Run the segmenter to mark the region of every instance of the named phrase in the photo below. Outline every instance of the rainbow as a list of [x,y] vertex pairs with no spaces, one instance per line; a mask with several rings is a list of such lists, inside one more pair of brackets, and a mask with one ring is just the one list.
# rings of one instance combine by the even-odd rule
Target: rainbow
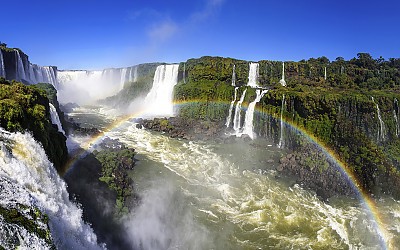
[[[331,149],[323,142],[301,127],[286,119],[283,120],[285,124],[307,138],[311,143],[315,145],[333,162],[337,165],[340,172],[346,176],[353,187],[355,192],[365,209],[369,212],[369,216],[373,219],[376,228],[379,233],[381,249],[394,249],[390,235],[384,227],[383,219],[377,208],[375,201],[371,197],[362,187],[361,183],[334,151]],[[120,117],[111,124],[105,128],[103,132],[92,137],[82,145],[81,144],[82,149],[74,153],[74,154],[66,164],[60,174],[64,175],[69,169],[73,167],[76,162],[84,156],[91,147],[101,141],[105,137],[107,132],[111,131],[118,128],[128,121],[132,119],[140,117],[146,113],[145,110],[141,110],[132,114]],[[194,104],[204,104],[205,100],[192,100],[188,101],[178,101],[174,102],[174,107],[177,108]],[[225,102],[222,101],[218,102],[207,102],[210,103],[220,105],[228,105],[231,103],[227,101]],[[263,114],[267,114],[257,106],[255,112]],[[277,114],[268,114],[279,120],[281,118]],[[249,104],[243,103],[243,107],[245,107]]]

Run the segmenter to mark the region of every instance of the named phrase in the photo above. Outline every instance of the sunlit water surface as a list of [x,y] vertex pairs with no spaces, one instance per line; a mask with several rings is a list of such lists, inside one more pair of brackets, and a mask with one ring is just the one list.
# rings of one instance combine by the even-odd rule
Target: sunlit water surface
[[[382,249],[380,233],[373,218],[360,201],[343,197],[322,201],[312,192],[295,185],[289,178],[280,177],[275,169],[284,151],[261,139],[248,142],[240,140],[230,144],[205,142],[195,142],[170,138],[161,134],[136,128],[134,123],[129,121],[105,134],[109,137],[117,139],[136,149],[138,161],[132,174],[135,184],[136,191],[142,199],[139,206],[125,219],[126,228],[134,246],[146,249]],[[376,201],[384,222],[386,244],[393,249],[400,248],[400,202],[387,197]],[[103,110],[80,109],[74,116],[87,124],[96,124],[97,120],[106,117]],[[95,119],[84,114],[90,110],[91,114],[99,113]],[[107,122],[99,124],[105,127]]]

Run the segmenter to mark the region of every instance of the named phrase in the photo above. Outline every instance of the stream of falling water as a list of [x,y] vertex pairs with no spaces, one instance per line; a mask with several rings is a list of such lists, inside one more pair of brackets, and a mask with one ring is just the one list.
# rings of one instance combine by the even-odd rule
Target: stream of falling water
[[[248,149],[251,145],[210,144],[172,139],[163,135],[136,128],[135,124],[127,123],[107,135],[112,138],[116,138],[137,150],[139,161],[133,173],[138,193],[142,198],[141,204],[125,221],[133,244],[137,247],[145,249],[310,249],[380,249],[378,232],[364,207],[358,201],[345,198],[337,198],[328,203],[320,200],[314,194],[282,179],[277,179],[272,163],[267,163],[260,159],[273,159],[281,151],[277,148],[270,150],[252,148]],[[400,203],[390,198],[386,198],[378,201],[383,217],[392,224],[385,226],[390,235],[391,244],[400,245]],[[246,158],[245,150],[250,150],[253,154]]]

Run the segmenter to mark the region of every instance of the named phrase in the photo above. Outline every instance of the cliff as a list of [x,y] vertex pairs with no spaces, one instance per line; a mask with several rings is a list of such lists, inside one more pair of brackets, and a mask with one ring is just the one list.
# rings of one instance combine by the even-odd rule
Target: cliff
[[42,82],[51,84],[55,87],[57,84],[57,67],[53,66],[49,66],[45,67],[39,66],[30,62],[28,56],[18,48],[8,48],[0,45],[0,77],[3,77],[8,80],[16,80],[21,82],[25,84],[34,84]]
[[46,93],[34,85],[28,86],[18,82],[10,82],[0,77],[0,126],[7,130],[12,132],[19,131],[23,132],[28,131],[33,135],[35,139],[41,143],[49,159],[57,169],[61,169],[61,166],[66,162],[68,155],[66,144],[66,139],[64,135],[58,131],[57,127],[52,125],[50,114],[49,100]]
[[[399,109],[398,101],[400,97],[400,59],[373,59],[369,54],[361,53],[347,62],[341,57],[332,62],[324,57],[296,62],[285,62],[285,75],[282,77],[283,63],[274,61],[258,61],[257,83],[259,87],[269,90],[257,105],[254,117],[254,131],[258,136],[268,138],[278,144],[281,139],[284,146],[298,153],[298,159],[307,154],[301,151],[305,141],[298,136],[298,130],[317,138],[318,142],[331,149],[334,153],[360,181],[362,186],[367,192],[374,193],[384,192],[399,195],[400,180],[398,172],[400,168]],[[248,105],[256,98],[255,89],[246,86],[249,80],[249,62],[229,58],[213,57],[204,57],[197,59],[191,59],[179,66],[179,82],[175,88],[175,101],[183,103],[179,108],[178,116],[187,119],[223,121],[228,117],[229,104],[233,99],[235,90],[237,86],[237,97],[235,105],[243,92],[247,90],[243,104],[241,125]],[[313,169],[311,162],[307,163],[303,161],[303,168],[309,172]],[[283,77],[288,87],[282,87],[279,82]],[[320,173],[326,171],[323,164],[317,168]],[[281,135],[281,114],[284,121]],[[296,175],[296,170],[290,172]]]

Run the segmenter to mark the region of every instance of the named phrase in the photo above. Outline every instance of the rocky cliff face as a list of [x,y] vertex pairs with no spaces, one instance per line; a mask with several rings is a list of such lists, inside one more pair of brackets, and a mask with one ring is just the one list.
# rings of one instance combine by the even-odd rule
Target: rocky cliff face
[[57,68],[54,66],[49,66],[45,67],[39,66],[30,62],[28,56],[19,49],[14,49],[10,48],[0,47],[0,60],[0,67],[4,70],[0,71],[0,76],[8,80],[16,80],[24,83],[25,84],[35,84],[40,82],[45,83],[49,83],[53,85],[53,86],[57,86]]
[[[285,62],[284,76],[282,76],[283,63],[273,61],[260,61],[257,82],[258,86],[269,90],[257,105],[254,117],[254,132],[259,136],[268,138],[279,144],[296,151],[304,145],[303,141],[298,135],[299,130],[317,138],[319,142],[333,150],[338,156],[360,180],[364,189],[370,192],[379,192],[377,186],[383,187],[382,191],[393,193],[393,185],[400,188],[400,181],[398,172],[400,168],[399,109],[398,101],[400,97],[400,59],[379,62],[374,60],[367,54],[359,54],[357,58],[347,61],[340,58],[331,63],[326,57],[297,62]],[[205,57],[198,59],[191,59],[181,64],[178,84],[175,88],[175,100],[184,103],[179,109],[179,117],[223,121],[228,116],[229,104],[234,99],[235,87],[239,98],[246,89],[240,123],[242,124],[247,107],[256,97],[255,89],[248,86],[249,76],[249,62],[229,58],[211,57]],[[280,79],[284,79],[288,87],[281,87]],[[307,157],[308,153],[302,152],[297,158]],[[281,123],[281,116],[285,122]],[[238,102],[238,97],[234,103]]]
[[56,126],[51,123],[49,101],[46,93],[44,91],[40,91],[36,86],[27,86],[17,82],[10,82],[0,78],[0,127],[12,132],[19,131],[21,132],[28,131],[32,134],[37,141],[41,143],[48,157],[57,169],[60,169],[62,165],[66,162],[68,155],[66,144],[66,138],[63,134],[59,132]]

